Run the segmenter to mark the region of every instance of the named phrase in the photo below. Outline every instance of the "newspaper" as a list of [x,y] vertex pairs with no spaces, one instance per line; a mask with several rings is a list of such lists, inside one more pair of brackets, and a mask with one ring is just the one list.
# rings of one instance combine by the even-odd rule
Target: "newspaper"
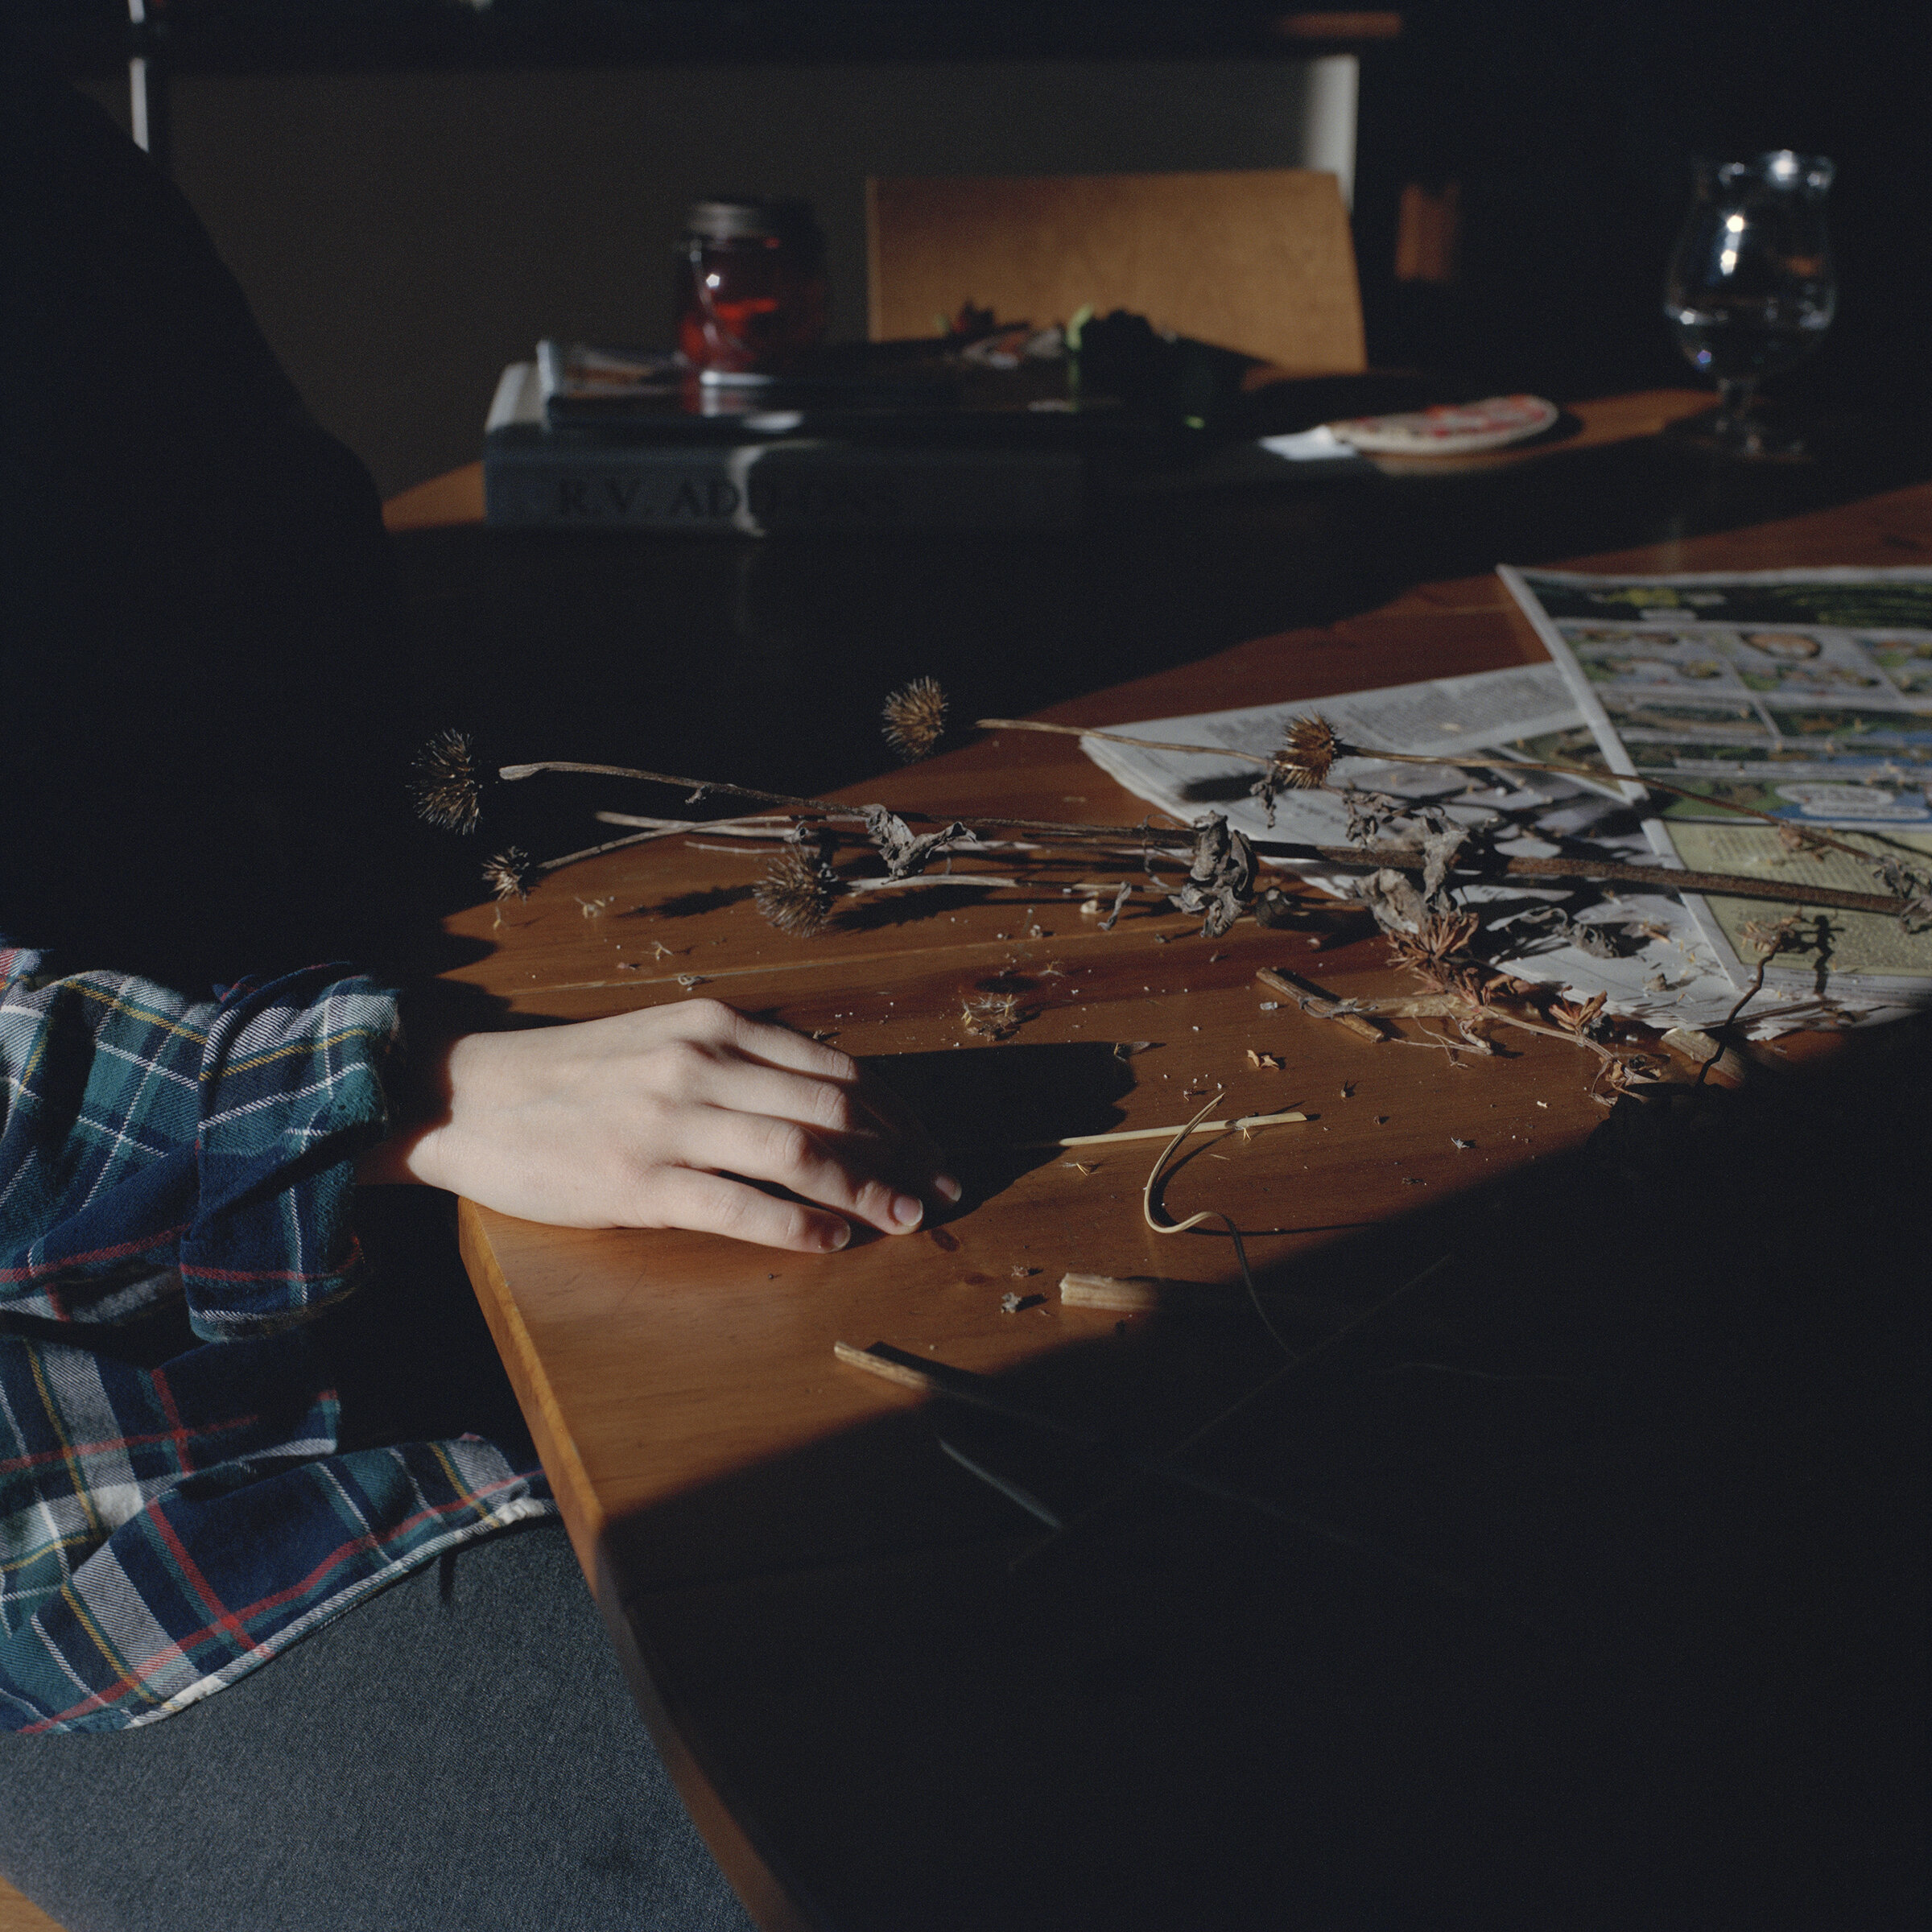
[[[1601,990],[1610,1012],[1663,1027],[1715,1026],[1736,1005],[1740,985],[1677,895],[1633,889],[1511,883],[1457,886],[1457,898],[1484,913],[1495,964],[1517,976],[1564,985],[1581,997]],[[1275,749],[1290,718],[1316,709],[1348,741],[1418,755],[1492,756],[1501,770],[1551,744],[1595,745],[1567,677],[1558,664],[1542,663],[1282,704],[1149,720],[1120,728],[1125,734],[1265,755]],[[1358,758],[1338,765],[1335,785],[1430,804],[1470,824],[1509,821],[1496,850],[1545,856],[1585,840],[1607,857],[1654,863],[1652,847],[1619,786],[1525,772],[1503,782],[1497,774]],[[1250,791],[1257,767],[1243,760],[1143,749],[1091,737],[1081,741],[1089,758],[1135,795],[1184,823],[1213,810],[1252,838],[1331,844],[1349,842],[1349,812],[1343,789],[1281,793],[1273,827]],[[1842,1005],[1804,985],[1753,1001],[1750,1030],[1757,1037],[1838,1016]],[[1351,876],[1310,863],[1293,868],[1319,887],[1348,897]]]
[[[1630,578],[1503,568],[1501,573],[1564,672],[1585,729],[1543,734],[1534,754],[1598,757],[1613,771],[1661,779],[1702,795],[1685,799],[1654,793],[1644,832],[1657,853],[1686,865],[1875,892],[1881,861],[1932,869],[1932,569],[1831,569]],[[1922,1005],[1932,1001],[1932,934],[1910,935],[1893,917],[1694,895],[1685,901],[1704,939],[1733,977],[1746,981],[1759,957],[1745,927],[1798,914],[1803,944],[1766,970],[1767,986],[1806,987],[1829,1000]],[[1791,824],[1830,828],[1873,856],[1870,865],[1845,852],[1793,851],[1774,827],[1712,802],[1744,806]]]

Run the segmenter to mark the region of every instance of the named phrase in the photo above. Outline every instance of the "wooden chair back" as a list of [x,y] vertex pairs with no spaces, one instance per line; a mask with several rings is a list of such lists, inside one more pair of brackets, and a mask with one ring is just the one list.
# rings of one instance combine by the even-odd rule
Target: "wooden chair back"
[[1177,174],[993,178],[873,178],[867,184],[870,337],[876,341],[930,336],[966,301],[994,310],[1001,321],[1064,322],[1086,303],[1103,314],[1118,308],[1146,316],[1156,327],[1260,357],[1296,374],[1360,374],[1366,366],[1363,321],[1348,220],[1333,175],[1299,169]]

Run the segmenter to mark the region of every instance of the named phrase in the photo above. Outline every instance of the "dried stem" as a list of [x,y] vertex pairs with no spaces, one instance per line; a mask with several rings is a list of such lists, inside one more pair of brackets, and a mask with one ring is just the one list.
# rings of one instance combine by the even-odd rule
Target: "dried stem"
[[[1801,827],[1768,811],[1650,776],[1632,776],[1562,761],[1475,758],[1464,755],[1409,753],[1360,745],[1335,737],[1331,755],[1423,766],[1490,771],[1530,771],[1602,782],[1630,784],[1757,819],[1785,832],[1797,832],[1810,846],[1842,851],[1868,862],[1872,855],[1860,848],[1815,828]],[[1096,738],[1127,745],[1249,762],[1265,768],[1280,768],[1275,754],[1252,753],[1232,748],[1149,740],[1102,730],[1037,720],[986,719],[976,721],[980,729],[1020,729]]]
[[[1482,877],[1568,878],[1650,886],[1670,893],[1690,891],[1891,915],[1899,902],[1889,894],[1856,893],[1834,887],[1561,855],[1506,857]],[[822,815],[835,824],[862,825],[864,815],[849,805],[705,780],[614,766],[553,761],[502,767],[498,775],[509,781],[552,771],[616,776],[686,789],[733,794]],[[1192,828],[1051,821],[1000,816],[977,816],[963,820],[969,832],[1020,832],[1058,841],[1179,850],[1192,847],[1195,835]],[[1360,846],[1256,839],[1254,849],[1264,857],[1367,869],[1423,869],[1424,857],[1412,846]],[[538,869],[547,872],[583,858],[682,830],[707,830],[745,822],[650,820],[638,834],[545,862]],[[948,815],[910,809],[901,815],[924,823],[938,823]],[[1864,861],[1872,855],[1841,841],[1830,841]],[[1418,758],[1421,763],[1476,763],[1480,762]],[[618,815],[599,813],[608,822],[625,823]],[[1209,753],[1213,747],[1180,747]]]

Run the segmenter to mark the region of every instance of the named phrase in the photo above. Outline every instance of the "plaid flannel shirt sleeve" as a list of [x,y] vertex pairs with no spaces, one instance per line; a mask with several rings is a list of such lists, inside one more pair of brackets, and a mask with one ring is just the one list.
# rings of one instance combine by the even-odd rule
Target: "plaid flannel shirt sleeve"
[[396,996],[328,967],[229,988],[219,1000],[200,1004],[142,979],[99,972],[43,981],[36,955],[0,954],[0,1071],[5,1077],[5,1120],[0,1126],[0,1307],[59,1321],[117,1320],[145,1302],[184,1290],[196,1332],[211,1340],[259,1335],[310,1317],[351,1289],[361,1261],[353,1226],[353,1158],[387,1131],[382,1069],[398,1039]]
[[[199,1004],[142,980],[99,973],[43,980],[37,955],[0,951],[0,1056],[6,1112],[0,1129],[0,1730],[102,1731],[154,1722],[221,1688],[399,1575],[463,1542],[553,1509],[541,1472],[477,1437],[340,1452],[337,1402],[305,1324],[353,1287],[361,1262],[353,1224],[353,1158],[386,1130],[382,1074],[398,1040],[394,996],[332,968],[239,986]],[[200,1344],[155,1367],[100,1347],[110,1325],[180,1297]]]

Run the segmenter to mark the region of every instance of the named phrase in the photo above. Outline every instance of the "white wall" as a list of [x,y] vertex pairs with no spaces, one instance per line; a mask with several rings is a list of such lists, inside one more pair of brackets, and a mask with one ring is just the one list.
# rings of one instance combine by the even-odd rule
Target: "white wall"
[[[1324,165],[1345,175],[1353,151],[1353,60],[1344,59],[1304,65],[1228,62],[994,63],[184,77],[173,85],[174,172],[247,291],[266,332],[318,416],[365,460],[385,494],[474,457],[495,376],[543,334],[660,346],[669,339],[671,252],[686,204],[704,193],[746,192],[808,196],[828,233],[835,333],[865,332],[862,182],[866,174],[1036,173]],[[104,83],[89,89],[126,120],[125,89]]]

